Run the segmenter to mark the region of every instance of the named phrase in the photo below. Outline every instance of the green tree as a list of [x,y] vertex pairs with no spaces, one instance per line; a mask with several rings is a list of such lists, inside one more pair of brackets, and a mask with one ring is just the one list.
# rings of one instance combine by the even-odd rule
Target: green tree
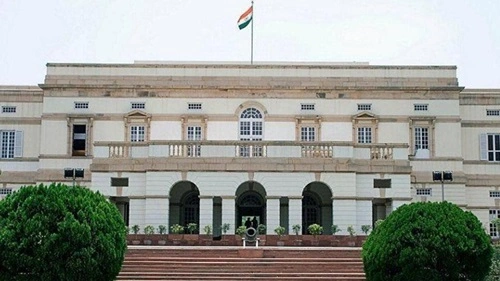
[[110,203],[101,195],[83,187],[71,187],[61,184],[53,184],[49,186],[41,185],[23,187],[0,202],[0,280],[101,280],[105,281],[114,280],[120,271],[126,248],[126,229],[121,215],[116,207]]
[[489,237],[485,232],[479,220],[472,213],[464,211],[457,206],[448,202],[436,203],[415,203],[402,206],[395,211],[381,224],[373,230],[364,244],[362,254],[367,281],[415,280],[438,281],[446,281],[469,280],[480,281],[484,279],[488,272],[493,251]]

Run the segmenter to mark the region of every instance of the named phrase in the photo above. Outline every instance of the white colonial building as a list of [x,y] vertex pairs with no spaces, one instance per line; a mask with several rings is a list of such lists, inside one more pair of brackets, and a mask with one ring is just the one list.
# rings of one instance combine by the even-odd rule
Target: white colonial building
[[[229,223],[232,231],[249,217],[266,226],[269,234],[280,224],[291,232],[292,226],[320,223],[329,234],[333,223],[344,231],[351,225],[360,233],[362,225],[371,225],[401,205],[416,201],[450,201],[474,213],[494,237],[499,233],[489,222],[500,215],[500,90],[465,89],[458,83],[455,66],[372,66],[366,63],[341,64],[267,63],[258,64],[137,62],[133,64],[47,64],[46,80],[38,86],[0,86],[1,194],[7,194],[25,185],[66,181],[70,185],[73,180],[64,177],[64,168],[84,168],[84,178],[76,178],[77,183],[101,192],[120,208],[128,225],[166,225],[196,223],[201,227],[213,225],[215,235],[220,234],[220,224]],[[433,179],[433,172],[446,177],[444,181]]]

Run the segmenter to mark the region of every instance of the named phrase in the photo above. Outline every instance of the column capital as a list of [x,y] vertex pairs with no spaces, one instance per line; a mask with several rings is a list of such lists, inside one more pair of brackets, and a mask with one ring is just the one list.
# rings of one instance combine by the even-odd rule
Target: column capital
[[269,200],[277,200],[281,199],[282,196],[266,196],[266,199]]
[[201,195],[200,194],[199,199],[213,199],[214,197],[215,196],[205,195]]
[[288,199],[291,200],[302,200],[303,198],[303,196],[288,196]]
[[224,196],[219,196],[224,200],[232,200],[236,199],[236,196],[228,195]]

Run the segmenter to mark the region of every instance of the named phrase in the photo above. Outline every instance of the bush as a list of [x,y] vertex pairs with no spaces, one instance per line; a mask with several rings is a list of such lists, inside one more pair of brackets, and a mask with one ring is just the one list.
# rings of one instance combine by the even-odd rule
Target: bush
[[162,234],[166,234],[167,230],[167,227],[164,225],[159,225],[158,228],[158,233],[164,235]]
[[183,234],[184,232],[184,227],[178,224],[173,224],[175,225],[170,226],[170,232],[173,234]]
[[155,228],[151,225],[149,225],[145,227],[144,230],[144,234],[149,235],[150,235],[154,234],[155,230]]
[[236,229],[235,234],[241,236],[241,237],[245,236],[246,230],[247,229],[246,226],[242,225],[244,226],[240,226]]
[[48,186],[41,185],[24,187],[0,201],[0,280],[114,280],[120,271],[126,248],[126,228],[121,215],[116,207],[110,203],[101,195],[83,187],[71,187],[61,184],[52,184]]
[[187,226],[188,232],[191,234],[195,233],[197,231],[198,227],[199,226],[195,223],[189,223]]
[[484,280],[489,281],[500,281],[500,246],[495,244],[494,249],[494,253],[492,259],[492,264],[491,264],[489,273],[486,279]]
[[283,226],[279,226],[275,228],[274,231],[278,236],[281,236],[285,234],[286,230]]
[[364,268],[367,280],[372,281],[385,280],[416,280],[441,281],[470,280],[479,281],[484,279],[488,272],[491,263],[492,249],[489,238],[478,219],[471,212],[465,212],[457,206],[447,202],[441,203],[415,203],[402,206],[395,211],[381,224],[373,230],[363,246],[363,256]]
[[296,236],[297,235],[298,235],[301,229],[301,225],[300,224],[296,224],[292,226],[292,229]]
[[317,224],[312,224],[308,226],[308,232],[312,235],[316,236],[317,235],[321,235],[323,232],[323,227]]
[[266,235],[266,229],[267,229],[266,225],[262,224],[259,224],[257,227],[257,231],[259,235]]

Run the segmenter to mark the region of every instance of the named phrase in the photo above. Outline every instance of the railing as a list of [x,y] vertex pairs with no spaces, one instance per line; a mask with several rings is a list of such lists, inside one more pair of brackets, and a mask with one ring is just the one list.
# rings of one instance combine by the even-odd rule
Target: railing
[[100,158],[136,158],[159,157],[186,157],[190,158],[207,157],[265,158],[276,157],[311,158],[349,158],[379,160],[407,159],[408,151],[408,145],[404,144],[370,144],[356,145],[351,142],[305,142],[283,141],[152,141],[148,142],[96,142],[94,145],[95,157]]

